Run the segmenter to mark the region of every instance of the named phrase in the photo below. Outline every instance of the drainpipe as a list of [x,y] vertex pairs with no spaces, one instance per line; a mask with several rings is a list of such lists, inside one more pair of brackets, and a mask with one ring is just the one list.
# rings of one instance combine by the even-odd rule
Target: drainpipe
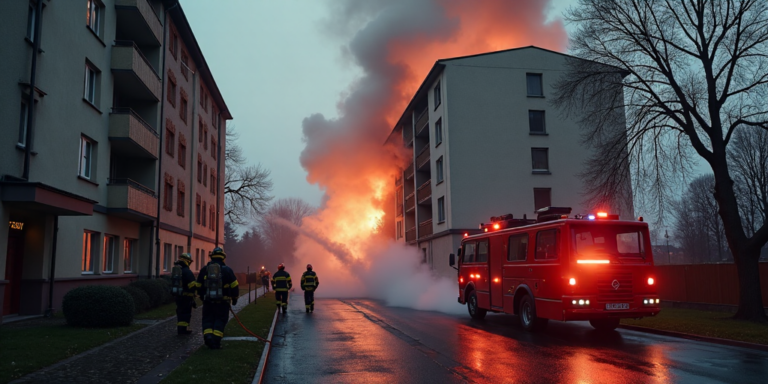
[[28,181],[29,179],[31,157],[31,153],[34,122],[35,96],[37,58],[40,51],[40,46],[42,22],[43,0],[38,0],[36,6],[37,21],[35,26],[34,37],[33,52],[31,66],[31,71],[29,89],[29,95],[27,117],[27,128],[25,140],[25,153],[22,178]]
[[[166,96],[166,87],[164,83],[161,90],[160,111],[160,146],[159,150],[160,154],[158,161],[158,173],[157,177],[158,201],[155,222],[155,243],[156,247],[155,266],[156,276],[159,276],[160,252],[160,239],[159,228],[161,208],[160,207],[160,191],[162,184],[162,172],[163,146],[162,146],[164,134],[163,124],[164,114],[164,107]],[[178,6],[178,0],[175,4],[165,10],[164,14],[163,33],[163,41],[161,49],[163,50],[162,59],[163,80],[166,78],[165,70],[166,66],[166,53],[167,55],[166,39],[168,28],[168,13],[174,8]],[[150,253],[150,274],[151,276],[151,251]]]
[[50,270],[49,283],[49,301],[48,308],[45,314],[46,317],[53,317],[53,296],[54,288],[55,270],[56,254],[57,252],[58,224],[59,215],[54,215],[54,225],[52,245],[51,258]]
[[217,138],[217,175],[216,198],[216,233],[215,246],[219,248],[220,230],[220,202],[223,196],[222,195],[221,183],[222,177],[223,172],[221,172],[221,159],[222,153],[221,149],[222,145],[221,137],[222,137],[221,115],[217,116],[217,123],[218,129]]

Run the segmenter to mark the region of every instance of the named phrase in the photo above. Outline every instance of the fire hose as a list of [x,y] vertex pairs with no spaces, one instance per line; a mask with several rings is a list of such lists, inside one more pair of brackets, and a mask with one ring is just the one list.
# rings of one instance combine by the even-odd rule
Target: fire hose
[[266,339],[257,335],[248,329],[246,328],[237,315],[232,309],[230,306],[230,311],[239,324],[247,333],[261,341],[266,342],[264,343],[268,343],[270,342]]

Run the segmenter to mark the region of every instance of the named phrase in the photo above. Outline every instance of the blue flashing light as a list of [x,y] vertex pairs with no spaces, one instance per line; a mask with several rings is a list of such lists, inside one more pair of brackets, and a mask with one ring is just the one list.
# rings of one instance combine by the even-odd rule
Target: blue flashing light
[[592,214],[588,215],[588,219],[591,220],[595,220],[596,216],[595,218],[595,215],[590,215]]

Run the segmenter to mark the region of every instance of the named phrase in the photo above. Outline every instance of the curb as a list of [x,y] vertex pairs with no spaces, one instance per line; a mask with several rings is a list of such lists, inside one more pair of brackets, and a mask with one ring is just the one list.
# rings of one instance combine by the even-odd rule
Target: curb
[[266,364],[269,356],[269,352],[271,348],[273,335],[278,314],[277,308],[273,317],[273,321],[267,338],[268,342],[266,343],[264,348],[254,377],[251,384],[261,384],[262,382]]
[[618,325],[618,328],[623,329],[646,333],[692,340],[729,346],[738,347],[768,352],[768,345],[759,344],[713,337],[702,336],[673,331],[661,330],[639,326],[627,325]]

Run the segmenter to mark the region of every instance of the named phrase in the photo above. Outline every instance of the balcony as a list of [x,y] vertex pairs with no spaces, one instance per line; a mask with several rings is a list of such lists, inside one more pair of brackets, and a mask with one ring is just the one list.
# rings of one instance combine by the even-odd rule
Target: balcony
[[429,171],[430,161],[430,146],[427,144],[419,153],[416,159],[416,168],[420,171]]
[[414,174],[414,166],[412,163],[405,169],[404,174],[404,176],[406,180],[409,180],[413,178]]
[[139,100],[143,100],[157,102],[160,100],[162,87],[160,77],[150,63],[132,41],[126,41],[116,40],[112,49],[112,58],[111,69],[114,76],[114,89],[126,98]]
[[134,221],[151,221],[157,214],[157,208],[158,200],[153,190],[138,183],[130,179],[110,179],[108,186],[107,210],[109,214],[122,217]]
[[429,123],[429,119],[428,108],[426,108],[422,111],[421,111],[416,119],[416,123],[415,128],[417,138],[418,137],[429,137],[429,128],[428,130]]
[[419,224],[418,233],[418,237],[421,238],[427,237],[432,235],[433,233],[432,219],[429,219],[425,221],[420,223]]
[[408,147],[412,146],[413,142],[413,132],[412,128],[409,123],[408,125],[403,127],[403,142],[406,147]]
[[417,190],[417,203],[424,205],[431,205],[431,178],[421,185]]
[[159,47],[162,42],[163,27],[161,22],[154,10],[147,0],[116,0],[115,8],[116,14],[116,24],[117,36],[123,39],[127,39],[135,41],[138,45],[146,45]]
[[396,187],[400,187],[402,185],[403,179],[402,174],[398,176],[397,176],[395,180],[395,185]]
[[413,193],[412,193],[406,197],[405,202],[405,210],[406,212],[410,212],[414,210],[415,208],[415,197]]
[[405,233],[405,241],[407,242],[411,242],[416,240],[416,229],[414,226],[413,228],[407,229]]
[[398,202],[396,208],[396,217],[400,217],[403,216],[403,209],[404,205],[402,203]]
[[159,136],[155,129],[142,119],[139,115],[129,108],[113,108],[110,115],[109,132],[109,139],[112,144],[112,149],[113,153],[142,158],[157,159],[159,155]]

